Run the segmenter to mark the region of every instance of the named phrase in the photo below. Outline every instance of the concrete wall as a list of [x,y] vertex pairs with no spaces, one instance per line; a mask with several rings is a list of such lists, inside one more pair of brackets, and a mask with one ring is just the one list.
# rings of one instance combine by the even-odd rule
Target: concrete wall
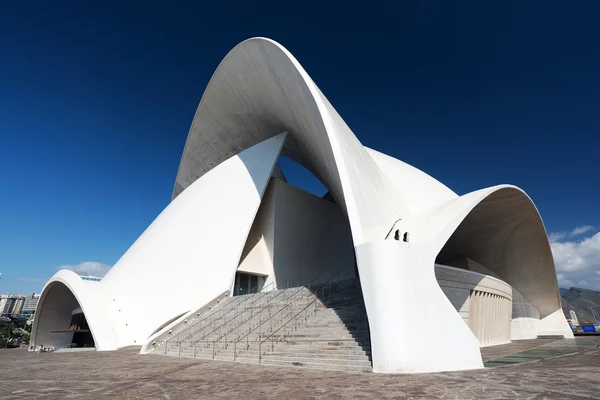
[[323,273],[319,281],[323,281],[341,271],[339,278],[354,278],[354,250],[349,225],[343,213],[338,206],[277,179],[271,179],[262,203],[247,240],[238,270],[268,276],[264,286],[272,289],[271,282],[277,287],[284,287],[288,285],[295,285],[304,278],[304,283]]
[[[512,301],[511,336],[511,340],[535,339],[539,333],[540,327],[540,314],[533,304],[528,300],[516,289],[512,287]],[[453,262],[451,266],[467,269],[500,279],[497,274],[479,263],[469,258],[464,258]]]
[[477,338],[482,347],[510,342],[511,338],[512,288],[506,283],[494,277],[480,273],[438,264],[435,268],[436,279],[444,293]]
[[540,315],[538,311],[520,292],[513,288],[512,324],[511,335],[512,340],[535,339],[539,333],[540,327]]

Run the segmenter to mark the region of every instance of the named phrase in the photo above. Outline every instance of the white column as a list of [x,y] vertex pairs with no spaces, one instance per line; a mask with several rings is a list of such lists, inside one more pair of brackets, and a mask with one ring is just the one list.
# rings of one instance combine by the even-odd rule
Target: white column
[[495,299],[496,295],[492,293],[490,293],[490,310],[491,308],[490,317],[490,328],[489,344],[491,345],[495,344],[495,338],[496,320]]
[[480,292],[481,300],[480,322],[480,341],[483,347],[484,346],[486,345],[486,339],[485,335],[486,331],[486,325],[485,327],[486,321],[486,303],[487,297],[485,292]]
[[477,325],[476,327],[477,319],[477,306],[478,308],[477,299],[477,291],[473,290],[470,294],[469,299],[469,308],[468,325],[473,333],[477,338]]
[[474,295],[477,305],[475,311],[475,315],[476,319],[475,320],[474,331],[477,338],[481,347],[482,344],[482,336],[481,338],[482,330],[481,326],[482,322],[482,294],[480,291],[476,291]]
[[480,313],[481,307],[481,303],[480,292],[475,290],[474,295],[474,300],[477,306],[476,307],[474,311],[474,331],[479,342],[481,331],[480,325],[481,321]]
[[509,301],[506,297],[502,299],[503,311],[502,316],[503,320],[502,339],[503,342],[506,342],[510,339],[507,335],[507,326],[509,326],[510,320],[510,318],[507,311],[508,307]]
[[501,313],[499,307],[499,297],[498,295],[494,295],[494,336],[493,340],[496,345],[499,341],[499,332],[501,324]]
[[483,304],[482,311],[482,337],[484,345],[488,345],[487,344],[488,341],[487,336],[489,332],[488,322],[489,310],[489,298],[488,293],[482,292],[482,306]]
[[495,328],[496,324],[495,305],[495,295],[491,293],[490,294],[490,332],[488,344],[490,345],[494,344],[495,340]]
[[507,308],[506,312],[507,320],[506,335],[506,340],[509,341],[511,340],[512,328],[512,300],[507,299],[506,304],[506,308]]
[[503,314],[501,308],[501,297],[498,295],[496,295],[495,303],[496,305],[496,320],[495,339],[495,343],[498,344],[501,340],[500,334],[501,330],[501,328],[503,325]]

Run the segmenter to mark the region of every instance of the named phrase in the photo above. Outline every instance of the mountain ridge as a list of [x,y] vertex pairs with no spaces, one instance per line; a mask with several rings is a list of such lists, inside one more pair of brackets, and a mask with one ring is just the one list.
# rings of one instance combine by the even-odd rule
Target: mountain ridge
[[[574,287],[569,288],[559,288],[561,299],[563,312],[567,319],[571,319],[570,312],[571,310],[575,311],[577,318],[580,323],[586,321],[591,321],[598,325],[599,321],[596,319],[600,317],[600,292],[588,289]],[[591,309],[593,309],[595,315],[593,314]]]

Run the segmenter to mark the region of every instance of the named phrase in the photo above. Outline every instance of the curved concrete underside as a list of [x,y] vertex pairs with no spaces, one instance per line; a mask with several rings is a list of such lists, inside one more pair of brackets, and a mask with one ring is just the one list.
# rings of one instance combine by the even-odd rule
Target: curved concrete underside
[[537,335],[553,334],[574,337],[562,313],[555,269],[547,235],[539,213],[530,198],[519,188],[509,185],[500,185],[466,194],[432,209],[414,215],[399,223],[398,228],[411,233],[411,238],[422,246],[424,251],[439,262],[452,265],[455,261],[465,258],[470,258],[485,266],[493,275],[508,283],[520,293],[527,303],[532,304],[539,313],[540,320],[535,329],[528,325],[528,332],[516,335],[534,339]]
[[452,265],[453,261],[468,257],[483,265],[520,292],[538,309],[542,318],[550,314],[560,308],[560,297],[556,289],[557,281],[553,259],[543,223],[534,204],[522,191],[514,188],[506,187],[491,193],[475,206],[462,221],[440,252],[437,258],[439,262]]
[[340,206],[348,214],[355,246],[383,236],[392,222],[409,212],[403,200],[396,192],[392,184],[294,57],[282,46],[270,40],[258,38],[243,42],[230,51],[214,74],[203,96],[192,123],[176,180],[173,198],[177,197],[185,188],[216,166],[242,150],[284,131],[290,133],[281,153],[309,169],[324,184]]

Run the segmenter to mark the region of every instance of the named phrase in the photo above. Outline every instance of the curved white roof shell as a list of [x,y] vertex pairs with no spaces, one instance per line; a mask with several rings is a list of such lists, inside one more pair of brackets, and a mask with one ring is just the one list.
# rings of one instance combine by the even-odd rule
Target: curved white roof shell
[[[540,322],[519,337],[535,337],[539,334],[572,335],[561,312],[554,265],[543,223],[533,203],[522,190],[505,184],[460,196],[425,173],[395,158],[364,147],[293,56],[279,44],[268,39],[254,38],[241,43],[229,52],[215,72],[201,100],[191,126],[175,182],[172,201],[99,283],[85,283],[74,273],[59,271],[44,288],[32,334],[34,346],[50,339],[44,321],[59,311],[59,297],[52,287],[61,287],[64,306],[82,307],[100,351],[146,342],[159,328],[180,315],[202,306],[231,287],[244,245],[271,175],[281,175],[275,162],[282,153],[308,168],[327,188],[349,221],[369,321],[374,372],[421,372],[478,368],[482,366],[477,340],[450,303],[435,280],[434,267],[437,258],[450,262],[461,257],[473,258],[515,288],[539,310]],[[156,303],[153,296],[176,295],[177,302]]]
[[[389,222],[406,215],[409,211],[386,175],[382,173],[377,164],[298,62],[285,48],[270,39],[256,38],[241,43],[228,53],[215,72],[203,96],[192,123],[176,180],[173,198],[177,197],[184,189],[214,167],[238,152],[282,132],[289,132],[282,153],[306,167],[326,186],[337,202],[348,214],[355,245],[380,237],[389,229]],[[376,209],[369,206],[378,203]]]

